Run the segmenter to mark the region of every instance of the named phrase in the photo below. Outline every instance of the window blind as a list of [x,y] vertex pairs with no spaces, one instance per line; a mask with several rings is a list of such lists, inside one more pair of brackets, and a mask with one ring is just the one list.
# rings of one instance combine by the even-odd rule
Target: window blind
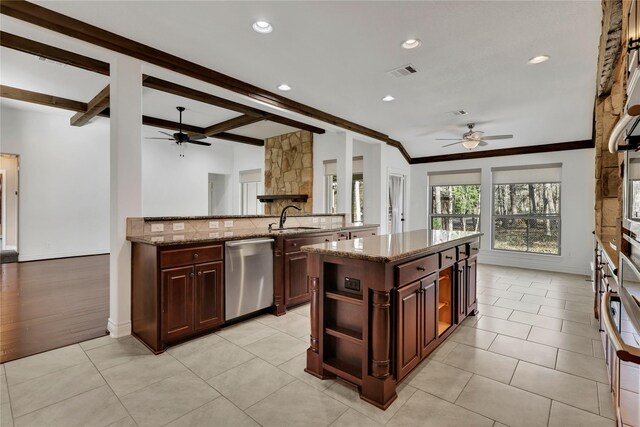
[[239,179],[240,183],[257,182],[262,182],[262,170],[260,169],[255,169],[251,170],[239,171]]
[[492,180],[493,184],[517,184],[540,183],[557,183],[561,182],[561,177],[562,163],[556,163],[554,164],[535,165],[514,167],[500,167],[492,168]]
[[462,185],[481,185],[481,169],[475,169],[473,170],[461,170],[457,171],[435,172],[428,173],[428,181],[430,186],[439,186]]
[[323,162],[324,166],[324,175],[326,176],[333,175],[337,175],[337,160],[326,160]]

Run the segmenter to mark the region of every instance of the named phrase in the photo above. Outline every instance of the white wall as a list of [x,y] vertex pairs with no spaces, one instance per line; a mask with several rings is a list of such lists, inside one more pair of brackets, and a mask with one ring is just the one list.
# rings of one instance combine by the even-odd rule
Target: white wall
[[12,250],[18,250],[17,246],[18,238],[18,192],[19,188],[18,157],[13,155],[3,155],[0,159],[0,169],[4,174],[2,185],[3,209],[4,220],[2,225],[3,231],[2,241],[3,245],[3,249]]
[[313,140],[313,213],[325,213],[324,206],[325,206],[324,193],[324,160],[336,160],[343,163],[345,160],[344,148],[343,147],[345,139],[343,133],[327,132],[324,134],[315,134]]
[[[594,184],[593,165],[594,153],[593,149],[580,150],[455,161],[411,166],[411,173],[413,184],[411,192],[412,203],[410,212],[409,229],[413,230],[426,228],[428,221],[427,205],[428,195],[427,172],[472,169],[482,169],[481,208],[481,231],[485,233],[481,240],[480,262],[492,264],[582,274],[589,274],[592,255],[592,233],[593,228]],[[557,163],[562,162],[561,205],[561,256],[496,251],[491,249],[491,167]]]
[[1,114],[0,151],[20,155],[19,238],[19,259],[23,261],[109,252],[109,121],[101,118],[84,127],[73,127],[69,125],[69,117],[73,114],[64,115],[12,109],[2,106]]

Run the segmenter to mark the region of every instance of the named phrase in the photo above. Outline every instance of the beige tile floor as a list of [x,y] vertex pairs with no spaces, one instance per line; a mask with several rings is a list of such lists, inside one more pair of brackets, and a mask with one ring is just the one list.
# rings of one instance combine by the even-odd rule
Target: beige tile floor
[[105,337],[7,363],[0,368],[0,426],[203,426],[383,426],[563,426],[614,426],[601,341],[590,310],[591,290],[584,277],[521,269],[479,265],[479,316],[471,317],[399,386],[397,400],[384,412],[359,399],[355,388],[333,380],[323,381],[304,373],[309,306],[296,307],[283,317],[263,316],[173,348],[156,357],[132,337],[117,339]]

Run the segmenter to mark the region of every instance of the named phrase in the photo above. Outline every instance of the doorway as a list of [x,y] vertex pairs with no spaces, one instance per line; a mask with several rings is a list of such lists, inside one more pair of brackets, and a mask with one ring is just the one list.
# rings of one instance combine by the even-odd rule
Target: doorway
[[389,173],[388,178],[388,210],[387,233],[391,234],[404,232],[405,187],[405,175],[393,173]]
[[0,248],[1,251],[0,262],[4,263],[17,262],[18,258],[18,207],[19,163],[19,159],[17,155],[9,154],[0,154],[0,213],[1,235],[0,239],[1,243]]

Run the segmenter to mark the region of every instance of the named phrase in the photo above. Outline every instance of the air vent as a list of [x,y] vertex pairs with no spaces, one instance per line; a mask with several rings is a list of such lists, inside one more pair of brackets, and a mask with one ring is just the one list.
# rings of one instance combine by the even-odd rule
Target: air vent
[[405,77],[418,72],[418,71],[413,65],[409,64],[408,64],[401,67],[387,71],[388,74],[394,77],[398,78]]
[[466,115],[468,114],[468,112],[464,110],[456,110],[451,112],[452,114],[457,116]]
[[67,64],[50,59],[42,56],[37,56],[38,60],[52,64],[58,65],[59,66],[66,67]]

